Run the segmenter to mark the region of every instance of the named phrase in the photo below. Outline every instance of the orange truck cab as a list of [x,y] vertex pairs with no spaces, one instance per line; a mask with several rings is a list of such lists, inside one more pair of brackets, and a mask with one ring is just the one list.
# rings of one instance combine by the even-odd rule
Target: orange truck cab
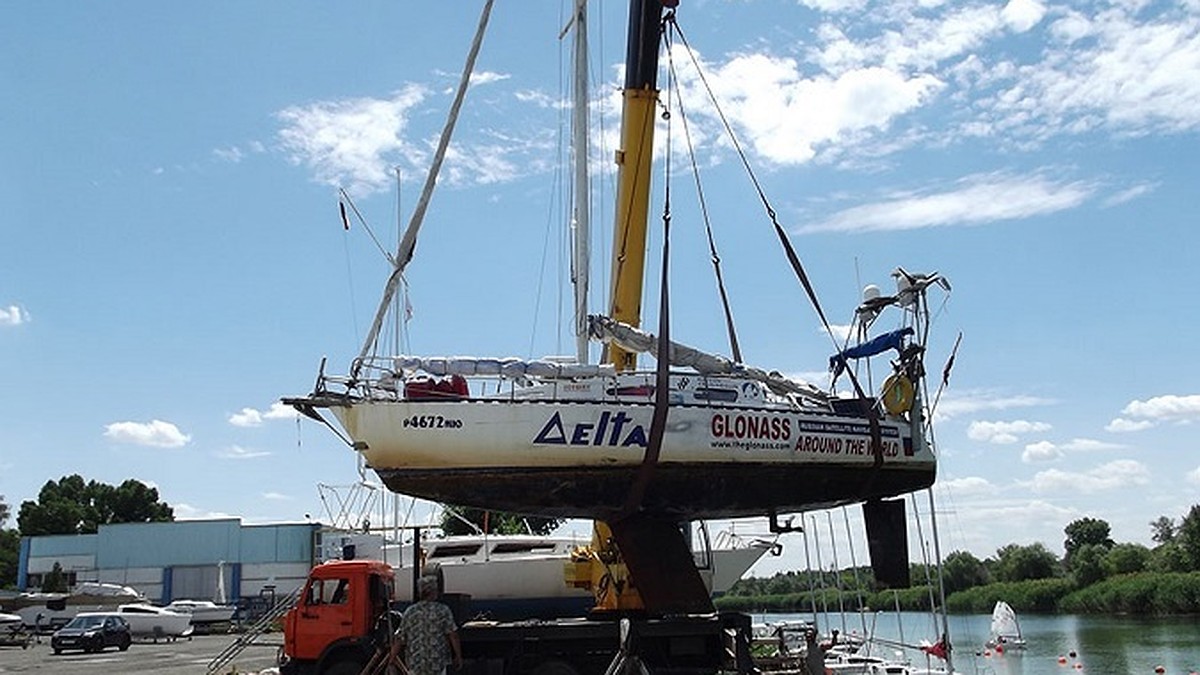
[[313,568],[294,608],[288,611],[284,618],[284,653],[281,663],[281,675],[338,675],[359,673],[374,653],[376,640],[386,638],[387,623],[381,620],[389,609],[394,593],[394,572],[390,566],[380,561],[369,560],[330,561]]

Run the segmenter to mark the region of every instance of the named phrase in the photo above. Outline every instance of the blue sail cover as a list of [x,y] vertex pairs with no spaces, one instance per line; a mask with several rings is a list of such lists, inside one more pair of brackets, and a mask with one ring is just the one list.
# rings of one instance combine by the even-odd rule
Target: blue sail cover
[[887,333],[882,334],[869,341],[844,350],[838,354],[830,357],[829,362],[830,369],[836,378],[845,369],[847,359],[858,359],[873,356],[888,350],[893,349],[900,351],[904,338],[914,332],[910,326]]

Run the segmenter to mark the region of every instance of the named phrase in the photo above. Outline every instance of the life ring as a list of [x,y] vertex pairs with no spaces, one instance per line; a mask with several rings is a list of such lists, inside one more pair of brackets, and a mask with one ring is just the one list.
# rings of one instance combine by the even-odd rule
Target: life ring
[[914,385],[905,375],[897,373],[888,377],[883,384],[881,395],[885,409],[889,414],[898,415],[910,410],[914,400]]

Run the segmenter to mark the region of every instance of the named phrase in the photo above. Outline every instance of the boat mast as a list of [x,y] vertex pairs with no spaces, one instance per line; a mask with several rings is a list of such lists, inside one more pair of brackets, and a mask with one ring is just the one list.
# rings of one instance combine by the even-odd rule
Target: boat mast
[[574,167],[574,198],[573,231],[574,250],[572,272],[575,303],[575,329],[578,363],[589,363],[588,300],[590,269],[590,185],[588,161],[589,155],[589,128],[587,0],[577,0],[574,18],[573,130],[572,145]]
[[393,268],[372,323],[351,375],[356,376],[357,370],[375,347],[385,317],[401,281],[404,270],[411,258],[416,245],[417,237],[427,209],[466,94],[490,16],[494,0],[486,0],[452,104],[440,137],[422,192],[392,261]]
[[[609,312],[610,318],[635,327],[640,326],[653,138],[656,105],[658,100],[657,79],[660,26],[664,5],[675,6],[676,0],[631,0],[629,21],[620,146],[615,156],[618,165],[616,215],[612,256],[612,282]],[[610,343],[606,359],[620,372],[636,368],[636,354]]]

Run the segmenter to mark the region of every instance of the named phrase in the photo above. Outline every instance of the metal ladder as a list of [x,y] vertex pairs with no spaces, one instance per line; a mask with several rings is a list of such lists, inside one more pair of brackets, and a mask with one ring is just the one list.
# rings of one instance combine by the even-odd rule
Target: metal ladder
[[207,670],[208,675],[212,675],[217,671],[232,661],[263,634],[268,631],[276,620],[296,605],[302,585],[277,602],[248,629],[227,646],[208,663]]

